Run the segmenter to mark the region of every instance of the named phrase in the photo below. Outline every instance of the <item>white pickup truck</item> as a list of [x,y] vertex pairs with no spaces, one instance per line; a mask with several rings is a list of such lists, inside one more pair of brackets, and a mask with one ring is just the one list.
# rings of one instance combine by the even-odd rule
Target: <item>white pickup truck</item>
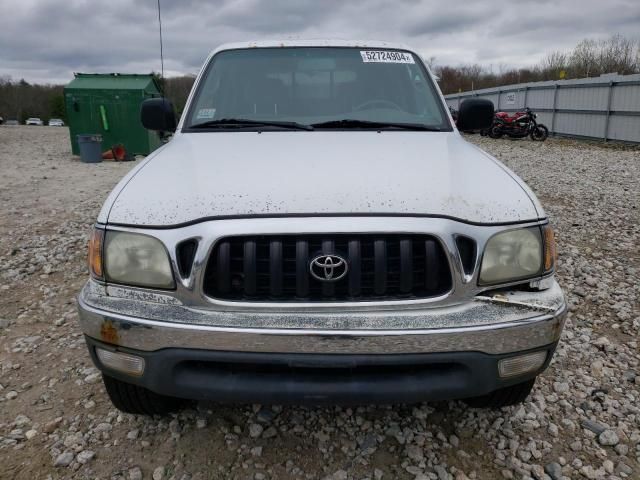
[[563,294],[554,277],[555,245],[548,217],[529,187],[499,161],[464,140],[458,131],[486,128],[493,118],[493,105],[485,100],[471,99],[461,105],[456,128],[432,74],[414,50],[385,42],[286,41],[228,44],[213,51],[200,72],[178,125],[170,102],[162,97],[144,101],[140,119],[148,129],[173,133],[172,139],[133,169],[110,194],[96,222],[89,246],[90,278],[79,296],[80,321],[93,361],[103,373],[107,391],[115,406],[126,412],[150,414],[173,411],[187,399],[260,403],[383,403],[464,398],[473,406],[498,407],[523,401],[551,359],[563,328],[566,307]]

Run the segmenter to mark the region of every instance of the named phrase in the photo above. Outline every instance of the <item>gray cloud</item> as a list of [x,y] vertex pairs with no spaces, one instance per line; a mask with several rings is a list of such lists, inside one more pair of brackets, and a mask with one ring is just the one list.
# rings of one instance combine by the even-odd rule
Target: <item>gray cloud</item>
[[453,8],[440,8],[437,14],[426,9],[417,13],[421,14],[407,24],[406,32],[409,37],[426,36],[436,39],[439,35],[465,31],[471,29],[475,29],[481,31],[483,24],[487,24],[494,15],[492,11],[485,8],[479,8],[475,7],[464,10]]
[[[640,4],[635,0],[584,1],[576,0],[541,1],[534,4],[509,1],[380,0],[162,0],[165,56],[165,69],[169,74],[196,73],[211,49],[223,42],[285,37],[382,39],[407,43],[426,57],[434,56],[439,64],[481,63],[486,66],[523,66],[535,63],[549,51],[569,49],[585,37],[606,37],[614,33],[634,37],[640,33]],[[0,0],[0,74],[40,82],[67,83],[75,71],[100,72],[147,72],[160,69],[159,57],[156,2],[152,0]]]
[[290,0],[272,0],[268,2],[256,0],[243,1],[241,0],[230,3],[220,11],[216,21],[231,28],[239,28],[246,31],[261,34],[270,34],[274,32],[283,32],[298,33],[303,32],[311,25],[325,22],[330,17],[341,14],[342,8],[345,2],[336,1],[298,0],[294,2]]

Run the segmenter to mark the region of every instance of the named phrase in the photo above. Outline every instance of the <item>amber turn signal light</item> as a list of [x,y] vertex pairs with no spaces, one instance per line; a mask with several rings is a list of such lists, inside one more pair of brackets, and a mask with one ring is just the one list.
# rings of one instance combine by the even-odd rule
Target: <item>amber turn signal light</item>
[[557,252],[554,233],[550,225],[543,225],[544,249],[544,271],[547,272],[552,271],[556,263],[557,257]]
[[101,279],[103,275],[102,248],[104,236],[104,230],[94,229],[88,244],[88,262],[91,275],[95,278]]

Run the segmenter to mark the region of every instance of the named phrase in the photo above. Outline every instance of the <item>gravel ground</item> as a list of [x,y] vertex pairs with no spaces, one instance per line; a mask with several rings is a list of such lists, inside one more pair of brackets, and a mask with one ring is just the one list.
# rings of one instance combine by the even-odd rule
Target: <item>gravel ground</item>
[[340,408],[263,407],[259,405],[236,407],[200,404],[173,417],[152,419],[119,413],[111,406],[76,325],[75,296],[86,278],[85,247],[89,230],[107,193],[134,163],[85,165],[70,156],[67,128],[39,127],[0,127],[0,412],[0,478],[36,478],[193,479],[216,478],[261,479],[481,479],[640,478],[640,437],[639,270],[640,216],[639,211],[640,151],[553,139],[544,143],[468,138],[510,165],[537,192],[555,226],[560,250],[559,276],[571,306],[563,339],[551,367],[543,374],[526,404],[497,411],[473,410],[458,402],[380,407]]

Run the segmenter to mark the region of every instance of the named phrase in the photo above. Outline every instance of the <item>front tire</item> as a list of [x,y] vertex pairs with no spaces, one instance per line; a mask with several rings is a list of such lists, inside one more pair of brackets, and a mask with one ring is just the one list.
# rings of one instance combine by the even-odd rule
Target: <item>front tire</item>
[[111,401],[116,408],[126,413],[136,414],[153,415],[165,415],[179,410],[185,402],[181,399],[157,394],[145,388],[124,382],[103,374],[103,381],[107,392]]
[[548,129],[545,125],[541,124],[538,124],[534,130],[533,129],[530,135],[532,140],[536,141],[545,141],[548,137],[549,133]]
[[535,382],[535,378],[524,382],[497,390],[482,396],[465,399],[465,401],[470,407],[477,408],[485,408],[496,409],[507,406],[519,404],[524,402],[531,392]]

